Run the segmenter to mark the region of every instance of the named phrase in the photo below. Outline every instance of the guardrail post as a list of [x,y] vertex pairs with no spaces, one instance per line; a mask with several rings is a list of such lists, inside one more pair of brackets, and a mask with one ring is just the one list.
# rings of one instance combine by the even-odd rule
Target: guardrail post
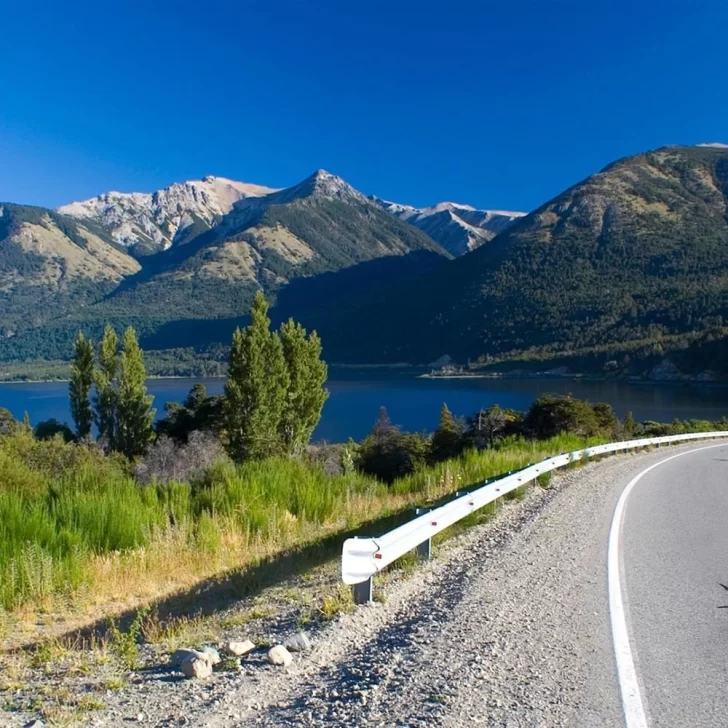
[[[431,556],[432,540],[429,538],[416,547],[416,554],[418,558],[425,560],[430,560]],[[416,508],[416,516],[419,516],[429,512],[430,509],[426,508]]]
[[373,602],[373,581],[371,577],[363,582],[353,585],[352,589],[353,591],[353,600],[356,605],[367,604]]

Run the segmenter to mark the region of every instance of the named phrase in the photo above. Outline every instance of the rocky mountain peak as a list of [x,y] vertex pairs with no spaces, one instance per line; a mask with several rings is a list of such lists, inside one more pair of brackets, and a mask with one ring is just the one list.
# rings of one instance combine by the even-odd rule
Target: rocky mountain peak
[[155,252],[169,248],[192,231],[200,232],[213,226],[241,200],[250,197],[260,197],[276,192],[274,188],[231,180],[223,177],[209,175],[201,179],[175,183],[151,193],[136,193],[108,192],[85,201],[75,202],[58,208],[58,212],[78,218],[92,219],[108,231],[115,241],[126,246],[139,246],[146,252]]
[[348,200],[355,199],[364,202],[367,198],[357,191],[343,179],[323,169],[318,169],[301,183],[290,190],[294,193],[294,197],[312,197],[333,200]]

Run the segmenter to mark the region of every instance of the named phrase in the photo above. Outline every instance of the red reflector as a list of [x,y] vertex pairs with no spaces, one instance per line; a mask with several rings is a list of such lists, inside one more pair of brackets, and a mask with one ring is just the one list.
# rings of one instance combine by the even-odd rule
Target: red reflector
[[431,526],[437,526],[437,522],[435,521],[434,520],[431,524]]
[[380,553],[376,553],[374,556],[375,559],[380,559],[382,558],[382,554]]

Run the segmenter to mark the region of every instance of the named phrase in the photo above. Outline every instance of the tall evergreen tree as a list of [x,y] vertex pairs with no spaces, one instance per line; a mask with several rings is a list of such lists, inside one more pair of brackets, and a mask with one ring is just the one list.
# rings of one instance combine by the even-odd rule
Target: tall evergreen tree
[[94,380],[96,391],[94,400],[95,410],[95,419],[100,438],[106,440],[109,449],[115,449],[115,430],[116,420],[118,373],[119,369],[118,350],[118,338],[112,327],[107,324],[98,350],[98,365],[94,373]]
[[370,433],[370,437],[377,442],[381,442],[393,434],[399,432],[398,428],[394,425],[392,423],[387,410],[385,406],[380,406],[375,423]]
[[430,446],[430,459],[434,462],[443,461],[455,457],[460,454],[462,447],[462,433],[450,410],[445,403],[443,403],[438,427],[433,436]]
[[82,439],[90,435],[93,417],[90,399],[90,395],[94,380],[94,352],[92,342],[84,337],[83,333],[79,331],[74,344],[69,391],[70,406],[78,437]]
[[280,327],[280,339],[289,376],[289,381],[280,426],[280,433],[284,449],[288,454],[299,455],[309,442],[320,417],[328,392],[323,386],[327,377],[327,366],[321,359],[321,342],[315,331],[309,337],[302,326],[291,319]]
[[632,412],[628,411],[625,416],[623,426],[624,431],[626,436],[634,436],[636,429],[636,424]]
[[120,451],[130,458],[134,458],[143,455],[153,437],[153,425],[155,412],[152,408],[153,396],[148,395],[145,382],[146,376],[143,354],[139,346],[133,327],[128,327],[124,334],[119,373],[119,382],[117,394],[116,429],[114,448]]
[[262,293],[257,292],[251,311],[251,324],[244,329],[238,329],[234,332],[229,362],[228,376],[225,387],[225,424],[230,455],[237,460],[261,458],[280,453],[282,445],[279,429],[283,411],[289,378],[280,337],[270,332],[270,321],[268,317],[268,306]]

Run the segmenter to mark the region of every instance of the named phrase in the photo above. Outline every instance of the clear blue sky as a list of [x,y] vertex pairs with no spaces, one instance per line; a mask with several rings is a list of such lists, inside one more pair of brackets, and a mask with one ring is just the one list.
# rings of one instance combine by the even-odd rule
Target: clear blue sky
[[419,206],[447,199],[488,207],[529,210],[616,158],[665,144],[728,140],[728,4],[723,0],[613,0],[472,2],[415,0],[315,1],[132,0],[115,2],[39,1],[5,3],[1,17],[0,69],[0,200],[54,206],[109,190],[152,190],[176,181],[214,174],[275,186],[294,184],[320,166],[342,176],[363,192]]

